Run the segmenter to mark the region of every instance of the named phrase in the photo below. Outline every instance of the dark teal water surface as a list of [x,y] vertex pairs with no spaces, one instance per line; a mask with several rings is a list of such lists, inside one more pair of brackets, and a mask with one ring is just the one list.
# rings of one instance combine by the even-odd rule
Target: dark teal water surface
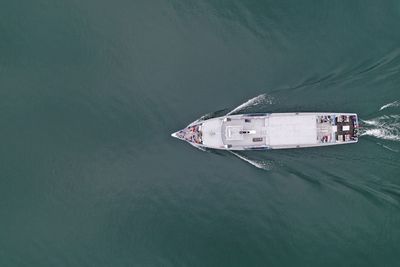
[[[400,266],[400,1],[345,1],[133,0],[106,1],[102,0],[16,0],[0,2],[0,266],[351,266]],[[364,126],[359,143],[345,146],[232,154],[228,152],[203,152],[169,135],[205,114],[223,110],[227,112],[250,99],[238,112],[338,111],[358,113]]]

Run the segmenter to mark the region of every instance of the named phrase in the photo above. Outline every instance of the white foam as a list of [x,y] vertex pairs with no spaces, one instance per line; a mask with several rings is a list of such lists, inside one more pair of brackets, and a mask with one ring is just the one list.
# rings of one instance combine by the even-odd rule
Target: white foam
[[367,135],[386,140],[399,141],[400,141],[400,136],[393,134],[389,133],[391,132],[384,129],[370,129],[372,130],[367,130],[363,133],[360,135],[363,136]]
[[235,152],[231,151],[228,152],[230,152],[239,158],[252,165],[260,169],[267,170],[271,170],[273,167],[273,162],[271,161],[266,161],[252,160]]
[[274,99],[272,96],[268,96],[265,94],[261,94],[249,100],[238,106],[228,113],[227,114],[227,115],[231,115],[232,114],[251,107],[254,107],[261,104],[272,104],[274,103]]
[[362,120],[365,124],[372,125],[376,125],[379,123],[377,121],[369,120]]
[[396,107],[400,106],[400,101],[398,100],[394,101],[394,102],[383,105],[379,110],[381,111],[381,110],[391,107]]
[[208,151],[204,148],[200,146],[196,145],[192,143],[190,143],[191,145],[198,149],[202,151],[206,152]]
[[374,119],[368,120],[362,120],[366,124],[366,128],[361,128],[361,136],[373,136],[380,139],[395,141],[400,141],[400,115],[394,114],[396,115],[385,115]]

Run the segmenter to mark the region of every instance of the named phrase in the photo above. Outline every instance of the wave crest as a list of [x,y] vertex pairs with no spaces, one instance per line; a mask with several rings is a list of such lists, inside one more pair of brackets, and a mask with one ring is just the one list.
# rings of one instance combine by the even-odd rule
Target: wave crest
[[267,170],[272,170],[274,166],[274,162],[273,161],[265,160],[254,160],[239,154],[239,153],[231,151],[228,151],[239,158],[244,161],[260,169]]
[[400,106],[400,101],[398,100],[394,101],[394,102],[383,105],[379,110],[381,111],[387,108],[393,107],[397,107]]

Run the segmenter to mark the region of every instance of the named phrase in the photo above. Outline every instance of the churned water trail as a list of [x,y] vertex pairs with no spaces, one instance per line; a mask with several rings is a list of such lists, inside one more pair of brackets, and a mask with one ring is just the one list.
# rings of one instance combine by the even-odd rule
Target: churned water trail
[[368,120],[361,120],[364,124],[363,128],[360,129],[360,136],[372,136],[381,139],[393,141],[400,141],[400,115],[395,114],[391,115],[385,115],[375,118]]
[[[386,115],[382,115],[378,117],[370,119],[365,120],[361,120],[364,124],[362,128],[360,128],[360,136],[372,136],[379,139],[393,141],[400,141],[400,114],[388,114]],[[400,106],[400,101],[397,100],[390,103],[384,105],[380,107],[379,111],[381,111],[390,108],[395,108]],[[395,149],[393,149],[385,145],[381,146],[394,152],[399,152]]]

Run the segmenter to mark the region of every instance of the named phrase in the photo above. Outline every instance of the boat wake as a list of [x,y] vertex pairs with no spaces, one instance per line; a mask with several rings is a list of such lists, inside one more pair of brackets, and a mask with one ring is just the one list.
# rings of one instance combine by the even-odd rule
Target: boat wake
[[227,109],[222,109],[217,111],[208,113],[202,116],[198,119],[189,124],[188,127],[196,124],[202,121],[216,117],[223,116],[225,114],[226,110]]
[[241,155],[238,152],[228,151],[240,159],[256,167],[257,168],[264,170],[272,170],[274,166],[274,162],[273,161],[265,160],[257,160],[251,159],[245,156]]
[[207,149],[197,145],[190,143],[192,146],[204,152],[207,152]]
[[262,107],[265,105],[270,105],[275,103],[275,98],[266,94],[262,94],[248,100],[227,113],[226,114],[227,109],[224,109],[213,112],[208,113],[202,116],[188,125],[189,126],[194,125],[202,121],[216,117],[227,115],[230,115],[244,111],[251,112],[251,108]]
[[250,99],[242,104],[238,106],[228,113],[225,115],[230,115],[244,111],[249,111],[249,109],[253,108],[258,106],[267,104],[270,105],[275,103],[275,98],[266,94],[262,94]]
[[394,102],[383,105],[379,110],[381,111],[387,108],[395,107],[399,107],[400,105],[400,101],[398,100],[394,101]]
[[400,115],[385,115],[369,120],[361,120],[364,124],[364,128],[360,129],[360,136],[372,136],[380,139],[394,141],[400,141]]
[[386,149],[391,151],[394,152],[398,153],[400,151],[398,150],[393,148],[381,143],[377,142],[377,145],[381,146]]

